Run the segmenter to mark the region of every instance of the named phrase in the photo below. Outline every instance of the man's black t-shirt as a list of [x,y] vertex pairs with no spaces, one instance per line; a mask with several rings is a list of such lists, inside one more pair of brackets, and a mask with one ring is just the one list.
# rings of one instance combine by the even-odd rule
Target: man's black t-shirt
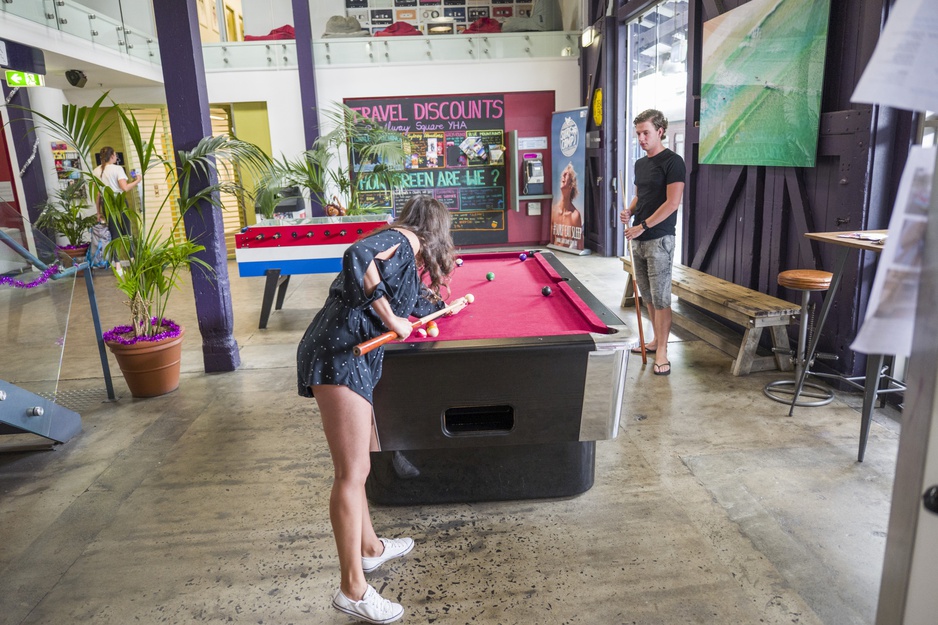
[[[639,225],[644,220],[649,218],[667,199],[667,185],[677,182],[684,182],[686,173],[684,161],[681,157],[666,147],[663,151],[653,157],[643,157],[635,163],[635,184],[638,199],[633,216],[633,225]],[[638,238],[642,240],[649,240],[676,234],[677,210],[661,222],[651,227]]]

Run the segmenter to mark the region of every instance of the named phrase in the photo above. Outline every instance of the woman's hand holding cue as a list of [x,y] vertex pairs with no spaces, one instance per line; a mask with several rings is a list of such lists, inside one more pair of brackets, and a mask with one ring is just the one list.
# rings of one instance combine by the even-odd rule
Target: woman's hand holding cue
[[[468,294],[443,309],[422,318],[415,322],[411,323],[407,320],[394,315],[382,316],[382,320],[390,331],[355,346],[352,351],[356,356],[360,356],[394,340],[404,340],[411,334],[413,330],[434,319],[441,316],[449,316],[457,313],[474,300],[472,294]],[[403,322],[407,327],[399,326],[397,322]]]
[[454,307],[446,312],[443,316],[448,317],[456,314],[467,306],[469,302],[464,298],[460,298],[456,303]]
[[388,326],[390,331],[394,332],[398,336],[399,340],[404,340],[410,336],[414,329],[414,327],[408,319],[396,316],[391,320],[391,325]]

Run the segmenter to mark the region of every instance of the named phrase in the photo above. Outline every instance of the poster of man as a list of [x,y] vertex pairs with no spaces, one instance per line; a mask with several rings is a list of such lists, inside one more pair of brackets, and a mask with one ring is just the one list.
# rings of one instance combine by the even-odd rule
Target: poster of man
[[585,194],[581,193],[580,186],[585,170],[585,153],[586,107],[572,110],[554,113],[552,124],[552,160],[553,202],[551,212],[550,247],[556,249],[577,254],[589,253],[585,250],[583,215]]

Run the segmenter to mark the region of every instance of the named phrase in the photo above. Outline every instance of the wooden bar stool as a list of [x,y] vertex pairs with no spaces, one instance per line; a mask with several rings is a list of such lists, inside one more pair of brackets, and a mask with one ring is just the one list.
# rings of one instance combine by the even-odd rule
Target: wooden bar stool
[[802,292],[801,314],[799,324],[799,335],[796,353],[791,356],[795,369],[794,379],[777,380],[766,384],[763,390],[766,397],[793,406],[806,406],[810,407],[826,405],[831,402],[834,396],[833,392],[826,387],[806,381],[799,390],[798,383],[805,369],[810,376],[815,355],[806,353],[812,323],[809,317],[809,299],[812,292],[827,291],[830,287],[833,274],[825,271],[801,269],[782,271],[777,280],[779,285],[791,290],[797,290]]

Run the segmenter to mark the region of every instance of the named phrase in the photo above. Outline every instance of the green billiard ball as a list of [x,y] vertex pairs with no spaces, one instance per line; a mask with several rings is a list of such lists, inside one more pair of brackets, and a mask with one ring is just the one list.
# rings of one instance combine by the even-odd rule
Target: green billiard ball
[[493,281],[495,278],[495,274],[492,272],[488,272],[486,275],[486,279],[489,281]]

